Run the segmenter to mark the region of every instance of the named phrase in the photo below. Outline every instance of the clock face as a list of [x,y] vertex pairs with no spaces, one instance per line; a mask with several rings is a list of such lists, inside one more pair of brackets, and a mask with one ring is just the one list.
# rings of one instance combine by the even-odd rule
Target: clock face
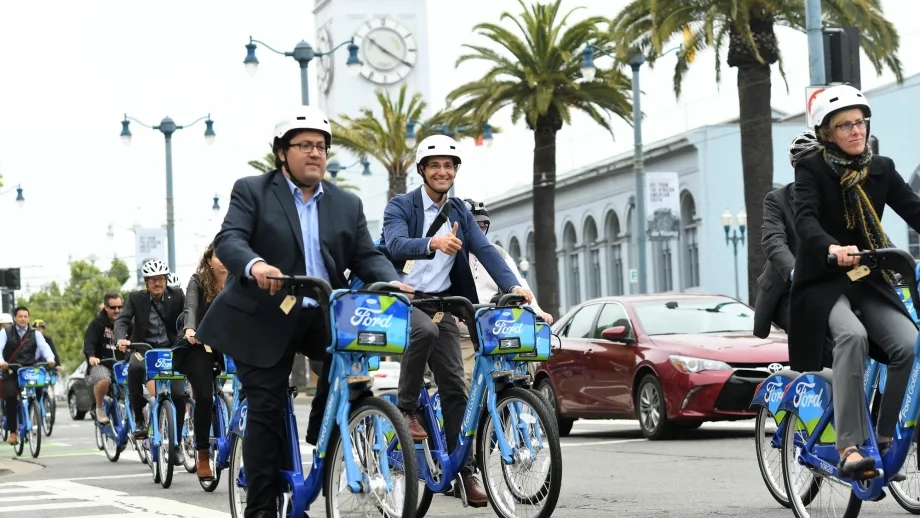
[[[328,93],[331,87],[333,81],[334,63],[331,53],[317,58],[320,90],[323,93]],[[317,35],[317,51],[325,53],[332,49],[332,38],[327,24],[320,28]]]
[[407,77],[414,67],[417,59],[417,46],[411,31],[404,26],[389,18],[381,18],[367,21],[354,33],[355,44],[359,46],[363,65],[359,74],[371,82],[384,85],[395,84]]

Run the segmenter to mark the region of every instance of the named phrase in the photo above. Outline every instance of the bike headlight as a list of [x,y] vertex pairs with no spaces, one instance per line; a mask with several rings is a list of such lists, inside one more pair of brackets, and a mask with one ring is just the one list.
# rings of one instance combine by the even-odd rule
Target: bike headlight
[[685,373],[697,373],[705,371],[729,371],[733,368],[726,363],[721,361],[698,358],[678,355],[669,355],[669,362],[678,370]]

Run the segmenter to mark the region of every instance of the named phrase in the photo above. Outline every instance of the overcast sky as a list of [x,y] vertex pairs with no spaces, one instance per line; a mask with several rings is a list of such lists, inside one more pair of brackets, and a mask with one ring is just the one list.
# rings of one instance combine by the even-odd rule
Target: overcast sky
[[[223,209],[235,178],[253,173],[245,162],[265,154],[277,113],[300,102],[298,67],[294,60],[260,51],[261,68],[253,79],[246,74],[242,63],[249,34],[279,49],[290,50],[302,38],[314,43],[313,0],[244,2],[162,0],[155,3],[49,0],[48,2],[0,2],[0,48],[5,49],[0,84],[0,171],[7,191],[21,182],[27,202],[20,211],[14,203],[15,191],[0,195],[0,218],[13,226],[0,250],[0,267],[21,266],[25,283],[32,286],[68,278],[68,256],[81,260],[95,254],[103,266],[115,254],[134,263],[133,225],[154,226],[165,224],[164,142],[161,134],[132,123],[133,144],[125,148],[118,137],[124,113],[155,126],[166,114],[182,125],[211,113],[217,138],[213,147],[205,145],[203,122],[174,135],[174,178],[178,272],[183,281],[191,274],[203,248],[219,227],[222,216],[211,213],[213,194],[220,194]],[[655,69],[642,68],[644,139],[649,143],[697,126],[737,117],[736,73],[725,66],[721,85],[715,84],[712,52],[701,53],[687,77],[679,104],[672,94],[673,59],[663,58]],[[482,20],[496,20],[503,10],[520,11],[516,0],[470,0],[455,2],[428,0],[432,110],[443,107],[443,97],[466,78],[476,78],[484,67],[466,63],[456,73],[453,66],[465,43],[477,42],[471,27]],[[533,139],[524,126],[512,127],[507,112],[492,122],[506,129],[489,149],[477,148],[470,153],[457,184],[458,195],[485,198],[530,181]],[[614,123],[614,138],[583,116],[558,134],[558,171],[562,173],[632,149],[632,129],[622,121]],[[806,36],[779,28],[790,92],[776,73],[773,77],[773,105],[783,111],[802,111],[808,78]],[[920,73],[920,53],[904,51],[920,44],[911,1],[882,0],[882,5],[901,33],[905,75]],[[625,2],[621,0],[564,0],[563,8],[586,6],[585,14],[613,16]],[[379,175],[360,192],[369,206],[382,208],[385,185]],[[862,65],[864,89],[893,81],[890,73],[878,78],[865,60]],[[311,99],[317,99],[315,67],[311,71]],[[115,239],[106,239],[108,224],[114,224]]]

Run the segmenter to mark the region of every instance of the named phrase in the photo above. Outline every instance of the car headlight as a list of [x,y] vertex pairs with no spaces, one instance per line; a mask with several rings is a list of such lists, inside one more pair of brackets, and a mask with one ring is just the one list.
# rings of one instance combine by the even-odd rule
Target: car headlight
[[704,371],[719,371],[732,370],[731,366],[724,362],[720,361],[677,355],[669,355],[669,362],[678,370],[685,373],[698,373]]

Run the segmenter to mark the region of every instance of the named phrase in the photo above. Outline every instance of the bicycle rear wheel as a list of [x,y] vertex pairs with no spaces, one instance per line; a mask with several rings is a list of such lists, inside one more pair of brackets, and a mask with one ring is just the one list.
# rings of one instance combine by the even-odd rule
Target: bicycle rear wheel
[[46,394],[43,398],[42,404],[44,408],[44,414],[41,421],[43,431],[46,437],[52,434],[54,423],[54,401],[53,397]]
[[[349,421],[349,435],[351,443],[351,451],[345,451],[340,432],[336,426],[330,438],[331,454],[326,457],[327,463],[324,481],[327,516],[342,516],[345,508],[353,509],[357,516],[364,516],[368,512],[396,518],[416,518],[418,487],[417,457],[413,455],[403,456],[401,465],[386,454],[388,444],[392,439],[385,436],[386,432],[394,433],[399,447],[404,451],[414,451],[414,445],[403,416],[392,403],[377,397],[368,397],[358,401],[352,409]],[[341,482],[345,477],[345,455],[350,455],[366,482],[362,484],[360,494],[352,493],[346,484]],[[386,478],[381,471],[382,462],[389,464],[389,479],[393,487],[392,491],[388,490]],[[355,497],[353,504],[339,505],[347,497]],[[376,498],[366,498],[371,494]]]

